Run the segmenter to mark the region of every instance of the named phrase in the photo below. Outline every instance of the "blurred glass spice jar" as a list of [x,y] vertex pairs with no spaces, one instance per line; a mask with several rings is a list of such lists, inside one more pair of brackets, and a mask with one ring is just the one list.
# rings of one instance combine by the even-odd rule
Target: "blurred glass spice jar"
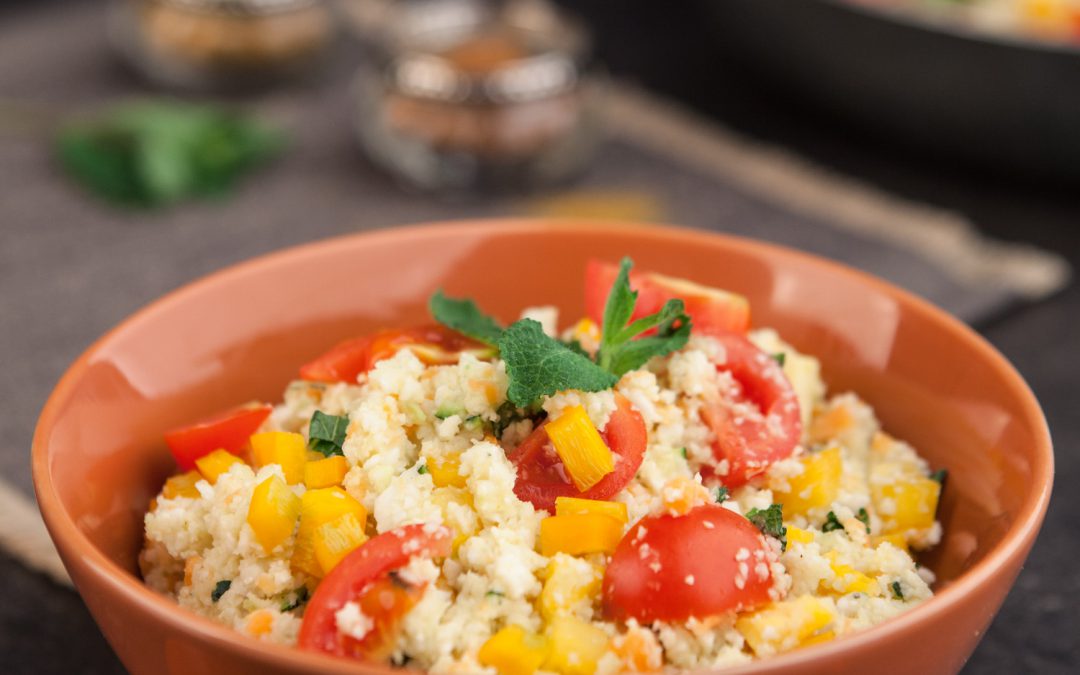
[[333,38],[335,22],[330,9],[323,0],[113,0],[110,19],[110,29],[115,46],[137,70],[158,84],[184,89],[230,90],[258,86],[307,71],[316,63]]
[[462,0],[429,1],[395,4],[366,35],[372,56],[359,73],[357,127],[361,144],[373,160],[414,185],[435,190],[521,189],[557,182],[578,173],[592,156],[597,136],[594,117],[595,78],[586,73],[587,44],[580,27],[548,6],[533,2],[493,3]]

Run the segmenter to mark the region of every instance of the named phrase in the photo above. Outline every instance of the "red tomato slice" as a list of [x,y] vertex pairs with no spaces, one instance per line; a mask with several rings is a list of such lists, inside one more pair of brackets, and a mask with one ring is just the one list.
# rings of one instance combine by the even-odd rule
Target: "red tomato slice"
[[684,621],[693,616],[700,619],[733,610],[740,611],[768,602],[772,581],[768,544],[757,528],[745,518],[718,505],[702,505],[680,516],[665,514],[645,517],[632,527],[619,543],[605,572],[603,583],[603,604],[606,615],[617,620],[635,619],[646,625],[654,621]]
[[605,443],[614,455],[614,470],[585,492],[580,492],[567,474],[564,466],[550,442],[544,426],[538,427],[508,456],[518,469],[514,491],[520,500],[531,502],[534,507],[554,513],[556,497],[569,496],[600,500],[610,499],[629,483],[642,463],[647,441],[647,431],[642,417],[622,395],[616,395],[617,405],[601,435]]
[[355,382],[360,374],[370,371],[378,361],[391,357],[403,348],[410,348],[419,359],[428,365],[455,364],[462,353],[469,352],[480,358],[491,358],[495,353],[493,348],[441,325],[426,325],[403,329],[385,329],[368,336],[348,340],[337,345],[324,354],[301,367],[300,376],[303,380],[326,382]]
[[716,365],[719,371],[730,373],[737,386],[731,395],[702,410],[702,418],[715,434],[714,455],[718,463],[715,473],[726,486],[736,487],[768,469],[773,463],[791,455],[801,438],[802,426],[797,396],[776,360],[756,347],[745,337],[729,333],[713,335],[722,344],[726,355],[725,363]]
[[[681,279],[650,272],[630,271],[630,282],[631,288],[639,293],[632,320],[657,313],[669,299],[678,298],[684,301],[686,313],[691,317],[695,331],[745,333],[750,323],[750,304],[744,296]],[[594,259],[587,263],[585,277],[585,296],[586,314],[601,327],[607,298],[618,274],[619,266]]]
[[179,468],[184,471],[195,469],[195,460],[217,449],[224,449],[234,454],[239,454],[252,434],[256,431],[269,415],[272,409],[271,405],[260,404],[238,407],[205,419],[186,427],[170,430],[164,434],[165,441],[174,457]]
[[[403,526],[372,538],[343,559],[320,583],[306,608],[299,634],[298,643],[301,648],[354,658],[377,658],[406,613],[418,599],[422,589],[408,588],[388,574],[406,565],[413,556],[443,557],[450,553],[452,533],[445,527],[418,524]],[[335,614],[350,601],[358,602],[365,615],[375,621],[375,628],[361,641],[338,632]]]

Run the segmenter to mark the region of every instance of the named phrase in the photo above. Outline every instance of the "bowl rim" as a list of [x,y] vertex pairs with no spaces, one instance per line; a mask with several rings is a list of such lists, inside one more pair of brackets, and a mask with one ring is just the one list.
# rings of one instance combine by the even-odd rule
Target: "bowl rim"
[[[790,652],[726,670],[732,673],[752,673],[809,663],[827,655],[863,647],[889,632],[902,632],[920,622],[945,613],[1018,556],[1023,559],[1037,535],[1049,504],[1054,472],[1052,442],[1045,416],[1026,380],[996,348],[963,322],[918,296],[870,274],[829,259],[784,246],[738,236],[675,226],[585,219],[489,218],[442,221],[356,232],[283,248],[232,264],[191,281],[146,304],[94,341],[64,372],[43,407],[32,440],[32,478],[39,508],[55,545],[69,554],[64,565],[83,567],[83,574],[95,576],[102,584],[174,630],[252,660],[327,673],[357,673],[356,664],[327,655],[260,641],[185,609],[151,589],[100,552],[79,529],[64,508],[49,471],[48,439],[70,394],[97,352],[116,336],[187,299],[222,283],[262,272],[288,261],[319,256],[338,247],[363,247],[396,239],[398,244],[421,239],[454,236],[472,237],[558,233],[631,234],[635,237],[711,248],[738,249],[784,263],[791,262],[843,277],[887,295],[938,324],[971,347],[1020,394],[1025,419],[1029,420],[1037,441],[1032,470],[1033,490],[1019,509],[1016,521],[988,555],[923,604],[873,627],[839,640]],[[384,666],[372,666],[374,672],[400,672]]]

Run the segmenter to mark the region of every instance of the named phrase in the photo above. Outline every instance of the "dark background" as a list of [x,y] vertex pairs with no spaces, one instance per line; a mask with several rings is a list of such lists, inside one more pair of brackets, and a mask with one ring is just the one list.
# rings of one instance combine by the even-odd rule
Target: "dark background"
[[[1000,167],[969,166],[929,151],[897,145],[867,129],[856,128],[791,97],[718,57],[716,38],[689,5],[648,0],[562,0],[584,17],[594,32],[598,57],[614,74],[681,101],[743,134],[796,152],[832,170],[858,178],[900,196],[963,212],[984,232],[1000,239],[1029,242],[1065,255],[1076,270],[1080,266],[1080,188],[1008,173]],[[1073,351],[1080,343],[1080,292],[1074,284],[1051,299],[1013,309],[974,326],[1018,367],[1043,405],[1055,440],[1057,463],[1056,489],[1045,526],[1026,566],[997,619],[965,669],[964,673],[1073,673],[1080,670],[1080,548],[1080,491],[1072,488],[1080,481],[1080,462],[1075,449],[1080,438],[1080,396],[1074,383],[1080,375],[1080,361]],[[74,592],[59,591],[52,583],[0,554],[0,572],[10,595],[0,602],[0,646],[5,672],[46,673],[122,673],[122,669]],[[0,0],[0,21],[22,2]]]

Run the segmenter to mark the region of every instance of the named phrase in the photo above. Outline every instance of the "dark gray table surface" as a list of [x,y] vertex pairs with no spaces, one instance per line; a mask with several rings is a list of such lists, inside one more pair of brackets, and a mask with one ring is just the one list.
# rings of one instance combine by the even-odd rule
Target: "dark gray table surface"
[[[642,2],[630,2],[617,9],[597,1],[576,3],[597,30],[599,51],[614,72],[639,78],[644,84],[680,98],[744,133],[787,145],[825,165],[872,182],[894,193],[965,212],[985,231],[1003,239],[1031,242],[1065,255],[1076,268],[1080,262],[1080,196],[945,167],[937,158],[911,157],[904,150],[818,118],[795,103],[763,92],[715,67],[709,52],[709,36],[677,12],[661,11]],[[1032,386],[1047,413],[1057,450],[1057,487],[1044,530],[1001,614],[964,670],[971,673],[1072,673],[1080,669],[1080,565],[1080,491],[1071,488],[1080,480],[1080,459],[1076,450],[1080,435],[1080,392],[1075,384],[1080,375],[1080,361],[1075,352],[1080,334],[1080,289],[1075,285],[1047,301],[1018,308],[975,326],[1013,361]],[[0,604],[0,652],[5,658],[4,673],[115,673],[124,672],[95,628],[78,597],[0,554],[0,573],[5,598]]]

